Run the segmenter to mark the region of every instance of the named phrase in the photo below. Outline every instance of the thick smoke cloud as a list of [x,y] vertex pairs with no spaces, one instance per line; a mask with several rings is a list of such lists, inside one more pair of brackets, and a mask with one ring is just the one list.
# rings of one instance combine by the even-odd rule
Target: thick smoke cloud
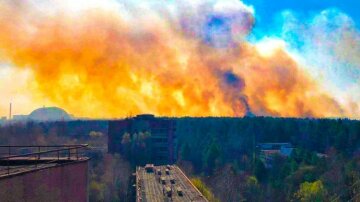
[[360,109],[360,33],[352,19],[344,13],[336,9],[328,9],[305,20],[300,20],[300,14],[288,11],[283,13],[283,21],[282,38],[288,41],[293,51],[302,56],[303,62],[311,73],[313,77],[317,78],[322,87],[333,95],[343,106],[346,110],[351,112],[355,117],[359,117]]
[[310,76],[299,63],[282,48],[275,49],[269,54],[263,55],[257,46],[247,42],[246,38],[254,25],[253,9],[236,0],[190,1],[162,2],[152,1],[59,1],[5,1],[0,4],[0,53],[3,60],[12,63],[15,68],[31,71],[37,87],[33,92],[41,95],[78,116],[105,117],[121,117],[138,113],[154,113],[158,115],[179,116],[242,116],[249,114],[272,116],[318,117],[339,116],[356,116],[349,111],[344,111],[343,106],[321,89],[315,79]]

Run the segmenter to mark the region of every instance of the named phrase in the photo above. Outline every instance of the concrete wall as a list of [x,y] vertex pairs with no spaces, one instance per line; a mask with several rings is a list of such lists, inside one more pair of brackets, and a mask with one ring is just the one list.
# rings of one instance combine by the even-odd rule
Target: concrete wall
[[88,161],[80,161],[72,163],[35,171],[0,178],[0,201],[9,202],[16,202],[20,201],[33,202],[50,202],[54,201],[75,202],[83,202],[88,201]]

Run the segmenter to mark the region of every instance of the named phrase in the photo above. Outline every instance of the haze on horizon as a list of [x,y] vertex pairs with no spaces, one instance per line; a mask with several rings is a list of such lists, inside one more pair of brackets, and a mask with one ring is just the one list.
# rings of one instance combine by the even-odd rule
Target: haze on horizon
[[131,114],[150,113],[167,116],[243,116],[250,112],[256,115],[290,117],[337,117],[360,118],[360,34],[359,30],[360,16],[355,11],[360,5],[349,1],[333,0],[321,3],[282,3],[274,1],[272,6],[265,6],[263,0],[210,0],[152,1],[130,0],[66,0],[24,1],[2,0],[0,4],[0,116],[8,116],[10,101],[14,107],[14,114],[28,114],[35,109],[44,106],[57,106],[78,117],[107,118],[124,117]]

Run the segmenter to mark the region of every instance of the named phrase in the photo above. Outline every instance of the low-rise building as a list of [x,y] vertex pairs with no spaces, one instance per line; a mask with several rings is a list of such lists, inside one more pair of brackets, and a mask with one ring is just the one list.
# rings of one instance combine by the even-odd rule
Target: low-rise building
[[277,155],[284,157],[289,157],[291,155],[294,148],[291,143],[261,143],[257,145],[257,146],[260,159],[264,164],[266,168],[268,168],[272,167],[272,164],[273,158],[276,154]]

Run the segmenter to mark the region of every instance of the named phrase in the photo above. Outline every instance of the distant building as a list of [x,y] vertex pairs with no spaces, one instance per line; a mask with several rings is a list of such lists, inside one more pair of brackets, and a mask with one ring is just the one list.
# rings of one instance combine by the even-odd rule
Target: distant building
[[34,110],[33,113],[32,111],[28,117],[29,120],[38,121],[53,121],[70,120],[71,118],[71,116],[64,110],[60,108],[56,107],[44,107]]
[[320,158],[328,158],[329,156],[327,154],[321,153],[316,153],[316,156]]
[[292,153],[293,149],[294,149],[291,143],[262,143],[257,145],[258,150],[260,159],[264,164],[266,168],[268,168],[272,167],[272,164],[273,158],[276,154],[277,155],[284,157],[289,157]]
[[13,115],[12,120],[13,121],[27,121],[28,119],[28,115]]
[[164,118],[158,118],[153,115],[147,114],[142,114],[144,115],[139,115],[133,118],[129,118],[122,120],[109,121],[108,134],[108,149],[109,153],[122,153],[123,151],[122,143],[123,135],[127,133],[132,137],[129,138],[132,138],[134,134],[141,132],[146,132],[150,133],[151,145],[152,161],[158,163],[173,163],[176,159],[176,155],[174,151],[176,150],[175,122],[175,121],[170,119]]
[[0,120],[0,125],[4,124],[6,122],[7,118],[4,116],[5,117],[1,117]]
[[56,121],[64,121],[71,120],[72,116],[70,115],[64,110],[60,108],[56,107],[43,107],[33,111],[28,115],[14,115],[12,119],[12,121],[18,122],[31,121],[41,122]]

